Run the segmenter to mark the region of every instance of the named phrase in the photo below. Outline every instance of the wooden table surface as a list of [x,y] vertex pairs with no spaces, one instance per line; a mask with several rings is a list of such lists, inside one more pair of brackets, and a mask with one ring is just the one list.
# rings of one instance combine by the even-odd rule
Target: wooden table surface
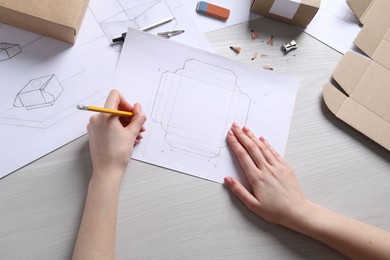
[[[390,152],[336,118],[327,108],[322,99],[323,84],[331,79],[331,74],[342,55],[293,26],[264,18],[205,34],[215,50],[219,54],[261,69],[265,65],[274,68],[274,73],[296,77],[300,82],[285,158],[295,170],[305,194],[313,201],[340,213],[390,231]],[[121,187],[117,239],[117,259],[343,259],[341,255],[321,243],[277,225],[269,224],[251,213],[220,184],[132,160],[127,170]],[[0,259],[70,259],[82,214],[88,183],[92,171],[87,136],[76,140],[0,180]],[[294,39],[299,44],[297,49],[285,55],[280,50],[280,45]],[[261,33],[260,39],[250,40],[250,29]],[[233,45],[242,47],[241,54],[236,54],[228,48]],[[269,56],[251,60],[254,51]],[[274,35],[274,46],[266,45],[270,35]]]

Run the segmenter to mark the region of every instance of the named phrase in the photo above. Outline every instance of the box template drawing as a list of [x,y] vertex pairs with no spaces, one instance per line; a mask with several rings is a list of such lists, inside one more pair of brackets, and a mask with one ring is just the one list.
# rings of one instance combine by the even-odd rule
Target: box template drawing
[[[167,71],[163,73],[159,84],[159,88],[154,102],[151,119],[160,124],[165,133],[164,139],[169,146],[205,157],[212,158],[219,156],[222,147],[225,147],[225,143],[226,133],[230,126],[227,122],[236,122],[241,125],[245,125],[249,111],[251,101],[248,95],[241,92],[240,88],[236,84],[237,78],[234,72],[196,60],[187,60],[183,67],[175,71]],[[203,123],[203,116],[214,118],[219,121],[214,124],[218,129],[213,128],[213,132],[209,130],[210,126]],[[212,102],[216,109],[211,111],[207,109]],[[214,78],[210,78],[204,75],[210,75],[210,71],[213,71]],[[203,97],[202,100],[198,100],[199,95]],[[209,91],[211,87],[216,91]],[[202,71],[208,71],[208,73],[202,73]]]

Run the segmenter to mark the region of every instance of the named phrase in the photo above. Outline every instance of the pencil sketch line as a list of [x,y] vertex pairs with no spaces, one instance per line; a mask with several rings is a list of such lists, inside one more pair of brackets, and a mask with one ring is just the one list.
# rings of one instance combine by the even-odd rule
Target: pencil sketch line
[[86,72],[85,68],[84,70],[81,71],[75,74],[74,74],[63,80],[62,79],[61,83],[67,82],[66,81],[78,76],[81,75],[81,74]]
[[37,38],[32,41],[27,43],[23,46],[22,45],[22,49],[34,43],[43,38],[45,37],[43,36],[41,36]]
[[[233,71],[218,66],[193,59],[186,60],[181,68],[173,71],[175,72],[166,71],[161,74],[158,83],[156,95],[154,99],[151,118],[154,122],[159,123],[160,127],[164,130],[164,140],[170,147],[203,156],[208,158],[221,155],[221,149],[226,146],[225,131],[227,131],[229,122],[236,121],[245,124],[248,117],[251,101],[249,96],[243,93],[237,85],[238,77]],[[181,113],[184,111],[197,113],[196,108],[200,108],[208,112],[207,105],[207,99],[200,103],[200,107],[198,103],[193,96],[187,95],[197,95],[209,89],[212,95],[208,97],[211,103],[217,102],[220,110],[215,112],[219,115],[220,125],[214,129],[209,129],[200,122],[190,114],[186,115]],[[203,72],[205,70],[212,71],[213,78],[206,79]],[[182,116],[192,118],[184,125],[182,120],[187,121]],[[188,110],[188,106],[192,107]]]
[[11,59],[23,51],[19,44],[9,43],[5,42],[1,42],[0,45],[0,61],[10,60]]

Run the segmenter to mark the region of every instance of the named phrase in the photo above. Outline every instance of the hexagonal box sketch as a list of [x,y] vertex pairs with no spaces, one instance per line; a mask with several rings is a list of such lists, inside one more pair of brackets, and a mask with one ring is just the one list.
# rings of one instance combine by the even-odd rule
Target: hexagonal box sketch
[[17,95],[14,102],[14,107],[23,107],[29,110],[53,105],[62,92],[63,88],[61,84],[55,75],[51,74],[46,76],[41,77],[30,80]]
[[15,44],[3,42],[1,42],[0,45],[0,61],[3,61],[8,60],[12,58],[22,52],[21,48],[20,48],[19,44]]

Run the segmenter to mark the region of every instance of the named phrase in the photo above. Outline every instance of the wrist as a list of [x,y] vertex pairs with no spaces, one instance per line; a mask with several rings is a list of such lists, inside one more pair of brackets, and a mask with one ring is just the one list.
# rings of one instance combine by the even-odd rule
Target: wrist
[[286,219],[286,220],[282,225],[300,233],[305,233],[305,229],[309,226],[312,220],[317,217],[317,212],[319,211],[320,207],[314,203],[309,200],[305,199],[305,201],[299,208],[295,210],[294,214],[290,217]]
[[98,169],[93,169],[93,171],[92,176],[90,182],[95,184],[99,186],[117,186],[119,187],[123,177],[124,171],[119,169],[104,169],[100,168]]

